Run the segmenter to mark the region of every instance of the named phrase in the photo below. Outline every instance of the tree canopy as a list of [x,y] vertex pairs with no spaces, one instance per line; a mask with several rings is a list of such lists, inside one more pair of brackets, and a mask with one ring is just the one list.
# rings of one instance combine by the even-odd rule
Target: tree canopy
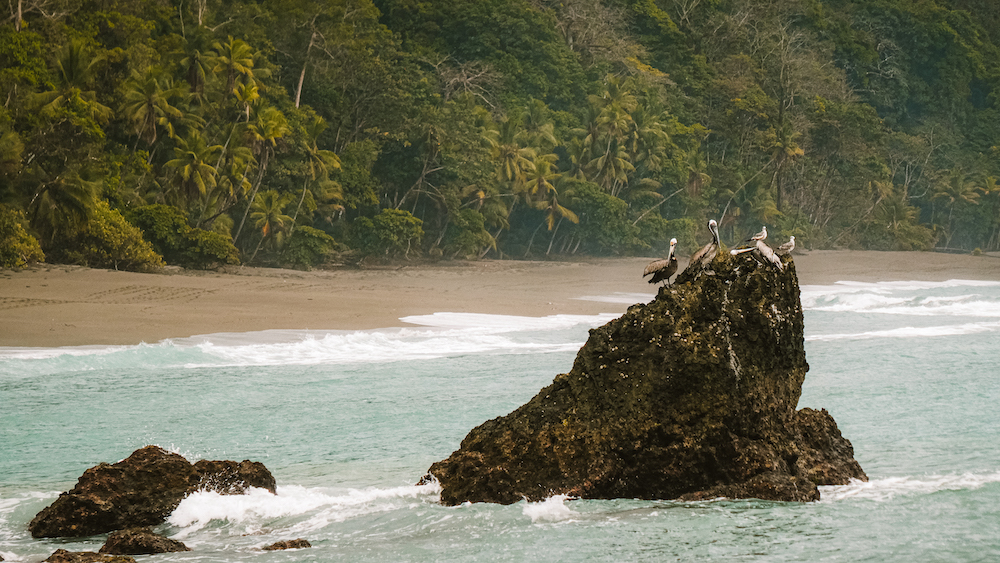
[[714,217],[724,239],[737,240],[766,224],[774,241],[792,236],[805,248],[1000,250],[1000,20],[992,3],[970,0],[428,0],[208,0],[131,3],[118,0],[15,0],[0,28],[0,200],[18,246],[10,265],[43,259],[136,269],[156,267],[160,260],[197,268],[229,263],[310,267],[328,260],[507,257],[662,253],[672,237],[691,251],[708,236],[697,226]]

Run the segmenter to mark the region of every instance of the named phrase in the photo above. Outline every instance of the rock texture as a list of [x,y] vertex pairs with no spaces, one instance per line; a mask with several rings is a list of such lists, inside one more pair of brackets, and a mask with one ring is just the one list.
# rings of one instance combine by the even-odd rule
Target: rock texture
[[806,501],[819,499],[818,484],[843,484],[852,478],[868,480],[853,456],[853,449],[826,411],[795,410],[808,366],[804,352],[803,318],[794,263],[786,256],[783,270],[757,262],[750,254],[734,256],[721,252],[708,271],[684,271],[672,286],[661,288],[653,302],[632,306],[624,316],[592,331],[569,373],[560,375],[526,404],[506,416],[490,420],[472,430],[449,458],[431,465],[428,477],[440,481],[442,503],[485,502],[512,503],[523,499],[538,500],[557,494],[588,498],[691,499],[719,497]]
[[111,533],[99,551],[101,553],[120,555],[139,555],[174,552],[191,551],[186,545],[179,541],[173,540],[153,532],[148,528],[130,528],[123,530],[119,530]]
[[223,494],[240,493],[248,487],[260,487],[275,493],[275,480],[268,470],[259,462],[203,461],[193,464],[178,454],[168,452],[156,446],[147,446],[136,451],[128,458],[114,464],[102,463],[85,471],[74,488],[61,494],[54,503],[38,513],[28,526],[33,537],[82,537],[121,529],[155,525],[163,522],[186,495],[198,490],[214,490]]
[[296,549],[309,548],[313,546],[305,539],[299,538],[299,539],[280,541],[261,548],[263,550],[270,551],[279,550]]
[[63,549],[59,549],[42,562],[44,563],[135,563],[135,559],[129,556],[117,555],[108,555],[91,552],[71,552]]

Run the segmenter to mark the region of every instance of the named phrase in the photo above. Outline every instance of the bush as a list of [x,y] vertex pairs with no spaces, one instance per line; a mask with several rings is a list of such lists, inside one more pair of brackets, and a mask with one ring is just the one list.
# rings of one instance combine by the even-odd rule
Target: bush
[[493,238],[485,227],[485,220],[481,212],[471,209],[461,209],[454,215],[448,227],[444,244],[447,251],[451,256],[461,256],[469,258],[475,258],[487,247],[495,248],[496,244]]
[[627,217],[628,206],[626,202],[609,194],[593,183],[576,180],[572,180],[570,185],[564,188],[567,192],[571,190],[575,198],[572,208],[580,218],[580,223],[572,227],[574,235],[582,239],[585,251],[599,255],[621,255],[637,247],[646,246],[638,238],[639,229],[631,224]]
[[332,237],[321,230],[307,226],[297,226],[289,238],[283,257],[288,260],[291,264],[309,267],[321,262],[328,255],[335,245],[335,241]]
[[182,211],[178,208],[162,204],[155,204],[136,208],[130,213],[130,217],[135,225],[142,230],[146,238],[168,263],[186,267],[204,269],[219,264],[239,264],[239,252],[226,234],[189,227]]
[[23,213],[7,206],[0,204],[0,268],[22,268],[33,262],[43,262],[45,257],[38,240],[28,234],[23,225],[25,219]]
[[353,224],[353,231],[356,248],[367,256],[379,255],[389,257],[397,256],[401,254],[405,257],[415,248],[419,248],[423,236],[422,221],[406,211],[386,208],[373,218],[361,217],[355,220]]
[[94,207],[92,216],[80,233],[66,244],[64,252],[71,260],[88,266],[136,271],[152,271],[165,265],[163,259],[143,237],[141,231],[125,219],[117,210],[112,210],[106,200],[99,200]]

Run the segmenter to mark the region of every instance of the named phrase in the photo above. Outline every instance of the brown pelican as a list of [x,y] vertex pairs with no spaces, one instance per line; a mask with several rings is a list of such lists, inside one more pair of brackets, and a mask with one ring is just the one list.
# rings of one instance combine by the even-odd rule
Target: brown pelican
[[707,244],[694,254],[689,261],[688,268],[695,267],[706,268],[717,256],[719,248],[719,236],[716,221],[713,219],[708,221],[708,227],[712,235],[713,240]]
[[790,235],[790,240],[787,242],[779,246],[776,252],[779,255],[788,255],[794,250],[795,246],[795,237]]
[[762,226],[761,231],[746,240],[746,242],[749,242],[763,240],[767,238],[767,233],[766,226]]
[[783,270],[783,264],[780,257],[775,252],[773,249],[761,240],[758,240],[753,252],[754,256],[759,261],[765,261],[769,262],[780,270]]
[[774,250],[761,240],[755,241],[755,246],[731,250],[730,255],[736,255],[748,252],[752,252],[755,259],[759,262],[769,262],[783,272],[783,264],[780,257],[776,254]]
[[647,265],[643,273],[643,277],[653,274],[649,282],[651,284],[666,281],[668,286],[670,283],[669,278],[678,270],[678,262],[675,254],[676,238],[671,238],[669,252],[667,258],[654,261]]

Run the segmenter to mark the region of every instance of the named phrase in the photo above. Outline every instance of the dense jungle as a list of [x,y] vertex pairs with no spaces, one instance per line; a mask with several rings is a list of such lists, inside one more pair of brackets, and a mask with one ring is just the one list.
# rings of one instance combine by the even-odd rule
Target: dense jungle
[[196,269],[228,264],[301,268],[430,259],[525,258],[659,254],[677,237],[679,254],[688,255],[707,239],[705,220],[716,218],[723,241],[732,244],[766,225],[775,244],[795,235],[798,247],[981,252],[1000,250],[1000,16],[994,0],[157,0],[9,0],[0,36],[0,266],[9,268],[42,261],[144,271],[170,264]]

